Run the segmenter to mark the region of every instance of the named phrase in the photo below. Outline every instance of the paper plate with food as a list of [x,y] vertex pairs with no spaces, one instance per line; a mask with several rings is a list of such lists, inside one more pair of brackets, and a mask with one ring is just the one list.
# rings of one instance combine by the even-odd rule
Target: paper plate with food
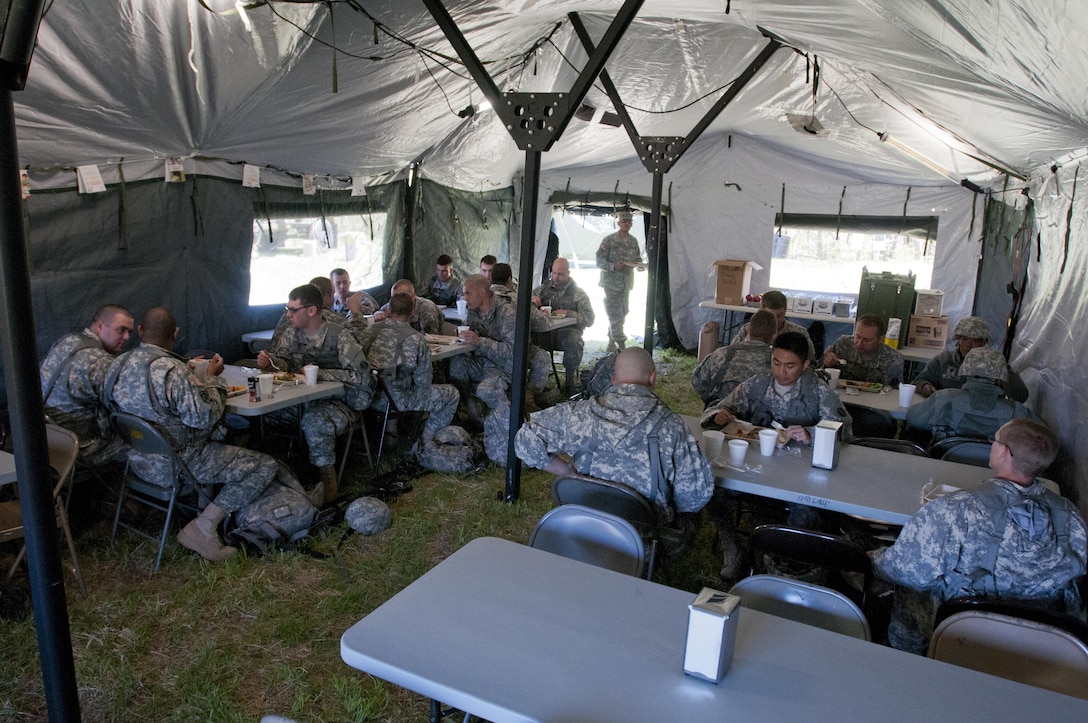
[[[739,439],[759,444],[759,431],[772,428],[768,427],[761,427],[742,420],[734,420],[721,429],[727,439]],[[777,446],[782,446],[789,441],[789,437],[784,430],[777,430],[778,437]]]
[[848,390],[852,389],[858,391],[862,392],[879,393],[883,388],[883,384],[876,382],[867,382],[852,380],[844,380],[840,378],[838,385]]
[[302,383],[305,379],[304,375],[285,372],[278,372],[274,374],[273,380],[274,384],[295,384]]
[[243,394],[247,392],[247,387],[240,385],[228,385],[225,387],[228,397],[232,397],[237,396]]

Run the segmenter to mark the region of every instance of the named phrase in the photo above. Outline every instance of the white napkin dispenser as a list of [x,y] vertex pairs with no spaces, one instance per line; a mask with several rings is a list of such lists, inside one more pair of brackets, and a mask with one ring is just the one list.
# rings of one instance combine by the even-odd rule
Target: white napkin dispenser
[[813,447],[812,466],[832,470],[837,466],[840,444],[840,432],[843,422],[822,420],[815,426],[813,437]]
[[731,664],[740,610],[740,597],[708,588],[704,588],[689,606],[689,619],[684,660],[684,672],[689,675],[716,683],[720,681]]

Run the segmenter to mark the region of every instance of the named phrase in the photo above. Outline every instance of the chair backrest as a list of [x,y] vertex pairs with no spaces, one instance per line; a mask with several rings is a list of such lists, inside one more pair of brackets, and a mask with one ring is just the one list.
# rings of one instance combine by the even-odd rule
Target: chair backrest
[[951,436],[932,442],[929,446],[927,451],[930,457],[937,459],[942,459],[949,450],[961,444],[968,442],[980,442],[989,444],[988,440],[982,438],[965,436]]
[[192,477],[185,466],[177,456],[169,441],[155,424],[132,414],[114,411],[111,415],[111,422],[124,442],[135,451],[144,455],[157,455],[165,457],[169,462],[172,468],[170,484],[174,484],[183,473],[188,478]]
[[894,438],[898,429],[898,425],[896,421],[888,412],[852,404],[844,402],[844,406],[851,418],[852,422],[851,426],[854,434],[865,437],[873,437]]
[[1088,698],[1088,645],[1075,635],[1057,626],[1019,617],[980,610],[971,610],[950,615],[936,627],[927,652],[928,657],[1004,678],[1082,698]]
[[907,454],[915,456],[927,457],[929,453],[921,446],[908,440],[902,439],[893,439],[878,437],[857,437],[850,443],[862,446]]
[[808,565],[818,566],[837,573],[848,572],[861,574],[864,578],[860,592],[843,581],[836,588],[863,603],[872,575],[871,559],[860,546],[841,537],[786,525],[769,524],[756,527],[749,537],[749,550],[753,565],[753,572],[760,572],[764,553],[774,555]]
[[640,527],[653,528],[658,523],[657,514],[651,502],[638,491],[620,483],[572,474],[556,476],[552,484],[553,498],[558,505],[576,504],[607,512],[622,518]]
[[941,456],[941,460],[983,467],[988,467],[991,448],[991,442],[975,441],[965,441],[950,448]]
[[643,541],[638,531],[625,519],[596,509],[574,504],[565,504],[551,510],[543,516],[533,529],[529,542],[529,546],[608,569],[635,576],[642,576],[645,564],[645,555]]
[[866,617],[858,605],[840,592],[818,585],[775,575],[753,575],[739,581],[729,592],[740,597],[745,607],[864,640],[871,640],[870,628]]
[[54,424],[46,424],[48,455],[50,465],[58,474],[58,489],[62,487],[73,471],[78,456],[79,444],[77,435],[69,430]]

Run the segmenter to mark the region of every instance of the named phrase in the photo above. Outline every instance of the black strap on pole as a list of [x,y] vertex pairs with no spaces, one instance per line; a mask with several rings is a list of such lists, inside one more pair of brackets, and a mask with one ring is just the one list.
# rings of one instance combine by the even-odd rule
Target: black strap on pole
[[30,584],[48,714],[51,721],[80,721],[80,713],[63,576],[57,543],[56,524],[39,377],[27,247],[20,186],[13,100],[11,90],[0,89],[0,282],[3,307],[0,316],[0,339],[8,398]]
[[648,271],[645,326],[643,347],[648,353],[653,353],[654,343],[657,301],[656,296],[656,282],[661,263],[661,252],[662,248],[661,237],[661,207],[663,191],[664,172],[654,172],[652,176],[652,193],[650,223],[647,235],[647,249]]

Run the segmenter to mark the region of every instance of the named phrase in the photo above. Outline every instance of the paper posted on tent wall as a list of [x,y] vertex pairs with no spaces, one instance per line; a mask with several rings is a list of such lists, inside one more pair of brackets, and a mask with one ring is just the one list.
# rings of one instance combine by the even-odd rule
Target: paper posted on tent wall
[[179,158],[170,158],[165,162],[164,179],[166,183],[183,183],[186,179],[184,168]]
[[106,191],[106,186],[96,165],[77,166],[77,189],[79,193],[99,193]]
[[316,177],[315,174],[303,173],[302,176],[302,184],[303,194],[309,196],[316,195],[317,189]]
[[351,196],[366,196],[366,189],[364,179],[361,177],[356,177],[352,176],[352,189]]
[[243,167],[243,172],[242,183],[243,187],[256,188],[260,188],[260,167],[249,164],[245,164]]
[[28,171],[25,169],[20,169],[20,183],[21,193],[23,200],[29,199],[31,195],[31,190]]

